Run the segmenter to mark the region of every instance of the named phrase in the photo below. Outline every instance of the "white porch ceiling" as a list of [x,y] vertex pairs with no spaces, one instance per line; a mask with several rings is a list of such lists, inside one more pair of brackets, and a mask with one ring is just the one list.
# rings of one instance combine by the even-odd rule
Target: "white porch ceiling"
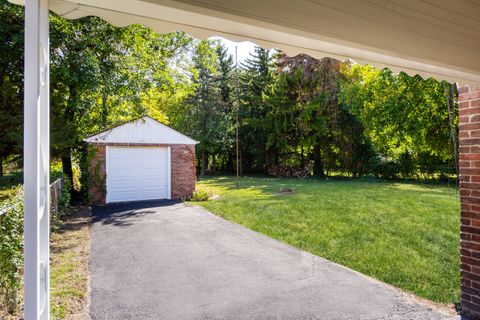
[[[70,19],[91,15],[98,16],[117,26],[123,26],[135,23],[146,25],[161,33],[173,31],[184,31],[198,38],[205,38],[216,35],[235,41],[249,40],[263,47],[281,49],[289,55],[305,53],[317,58],[328,56],[343,59],[352,59],[358,63],[390,68],[394,71],[404,71],[412,75],[419,74],[423,77],[428,77],[474,85],[480,85],[480,1],[476,0],[276,0],[244,0],[240,1],[212,0],[50,0],[50,10]],[[24,2],[20,0],[10,0],[15,3]]]

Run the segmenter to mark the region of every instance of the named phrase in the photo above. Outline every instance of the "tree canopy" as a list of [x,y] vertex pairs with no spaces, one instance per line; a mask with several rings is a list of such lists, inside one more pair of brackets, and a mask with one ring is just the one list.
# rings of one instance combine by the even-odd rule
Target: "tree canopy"
[[[372,175],[389,178],[400,177],[420,177],[455,173],[454,163],[458,124],[458,107],[453,103],[449,112],[446,98],[456,94],[447,83],[374,68],[328,58],[318,60],[303,54],[291,58],[279,51],[256,48],[245,61],[236,66],[233,58],[220,40],[197,40],[180,31],[161,35],[146,27],[135,25],[119,28],[93,16],[70,21],[51,13],[51,134],[52,156],[62,160],[64,172],[71,177],[77,153],[82,150],[82,140],[87,136],[123,122],[148,115],[198,140],[197,153],[198,173],[234,172],[236,157],[235,150],[236,111],[239,119],[239,154],[242,173],[257,173],[325,177],[335,172],[351,176]],[[0,0],[0,53],[0,164],[13,157],[21,158],[23,109],[23,8]]]

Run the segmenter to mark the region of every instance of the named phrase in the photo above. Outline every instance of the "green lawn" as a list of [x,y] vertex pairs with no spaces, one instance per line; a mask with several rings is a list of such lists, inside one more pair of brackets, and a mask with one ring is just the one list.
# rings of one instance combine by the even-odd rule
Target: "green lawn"
[[[255,177],[240,178],[240,189],[235,189],[235,180],[231,177],[216,177],[199,181],[197,189],[205,189],[220,197],[215,200],[197,203],[218,215],[279,240],[333,261],[428,299],[445,303],[457,303],[460,297],[459,260],[459,200],[457,191],[446,186],[372,181],[324,181]],[[294,194],[277,194],[282,187],[289,187],[294,190]]]

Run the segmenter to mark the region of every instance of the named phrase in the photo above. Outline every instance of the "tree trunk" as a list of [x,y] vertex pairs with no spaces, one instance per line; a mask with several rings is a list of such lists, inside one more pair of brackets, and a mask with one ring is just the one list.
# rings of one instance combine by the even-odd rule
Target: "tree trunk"
[[63,173],[67,176],[70,181],[72,186],[73,186],[73,175],[72,162],[71,153],[70,149],[62,156],[61,161],[62,159],[62,169]]
[[202,155],[202,161],[201,176],[205,176],[206,175],[207,163],[208,160],[206,159],[208,158],[206,153],[203,150]]
[[302,144],[301,149],[301,159],[300,163],[301,162],[300,166],[301,168],[305,168],[305,159],[304,148]]
[[267,174],[268,174],[268,169],[270,166],[270,155],[268,150],[265,150],[265,160],[264,173]]
[[[69,89],[70,95],[67,103],[67,107],[64,112],[65,126],[73,126],[74,121],[75,117],[75,106],[77,103],[77,88],[74,86],[70,86]],[[71,193],[73,190],[73,167],[71,155],[71,149],[74,145],[67,145],[62,151],[62,171],[67,177],[71,183]]]
[[232,171],[233,173],[233,160],[230,155],[225,155],[224,158],[224,163],[223,170],[224,172],[228,172]]
[[243,168],[242,153],[240,149],[239,153],[238,162],[238,175],[241,176],[243,175]]
[[216,172],[216,159],[215,154],[212,154],[211,170],[213,174]]
[[321,151],[319,143],[314,146],[314,164],[313,173],[314,177],[321,178],[325,178],[325,176],[322,158],[321,157]]
[[236,160],[233,158],[236,156],[230,154],[226,160],[225,169],[228,172],[235,173],[235,166]]
[[228,171],[227,170],[228,157],[226,156],[222,156],[221,159],[221,166],[220,170],[224,172]]
[[4,158],[0,157],[0,177],[3,177],[4,176],[3,165],[3,159]]
[[201,161],[200,157],[196,156],[196,174],[201,174]]
[[451,134],[451,138],[453,145],[454,151],[454,155],[455,167],[457,175],[458,177],[459,172],[458,149],[458,140],[457,133],[454,126],[454,109],[453,111],[454,103],[454,89],[453,84],[448,84],[447,86],[449,87],[447,93],[447,105],[449,118],[449,122]]

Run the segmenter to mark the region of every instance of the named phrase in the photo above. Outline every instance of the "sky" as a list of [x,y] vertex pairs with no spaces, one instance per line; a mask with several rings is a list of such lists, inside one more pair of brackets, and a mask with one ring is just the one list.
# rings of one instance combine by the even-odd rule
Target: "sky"
[[238,61],[241,62],[245,61],[245,59],[249,57],[250,52],[254,53],[253,52],[255,47],[255,44],[251,42],[246,41],[244,42],[235,42],[219,37],[212,37],[212,39],[218,39],[224,44],[227,49],[229,54],[233,55],[233,60],[235,63],[235,46],[237,46],[238,50]]

